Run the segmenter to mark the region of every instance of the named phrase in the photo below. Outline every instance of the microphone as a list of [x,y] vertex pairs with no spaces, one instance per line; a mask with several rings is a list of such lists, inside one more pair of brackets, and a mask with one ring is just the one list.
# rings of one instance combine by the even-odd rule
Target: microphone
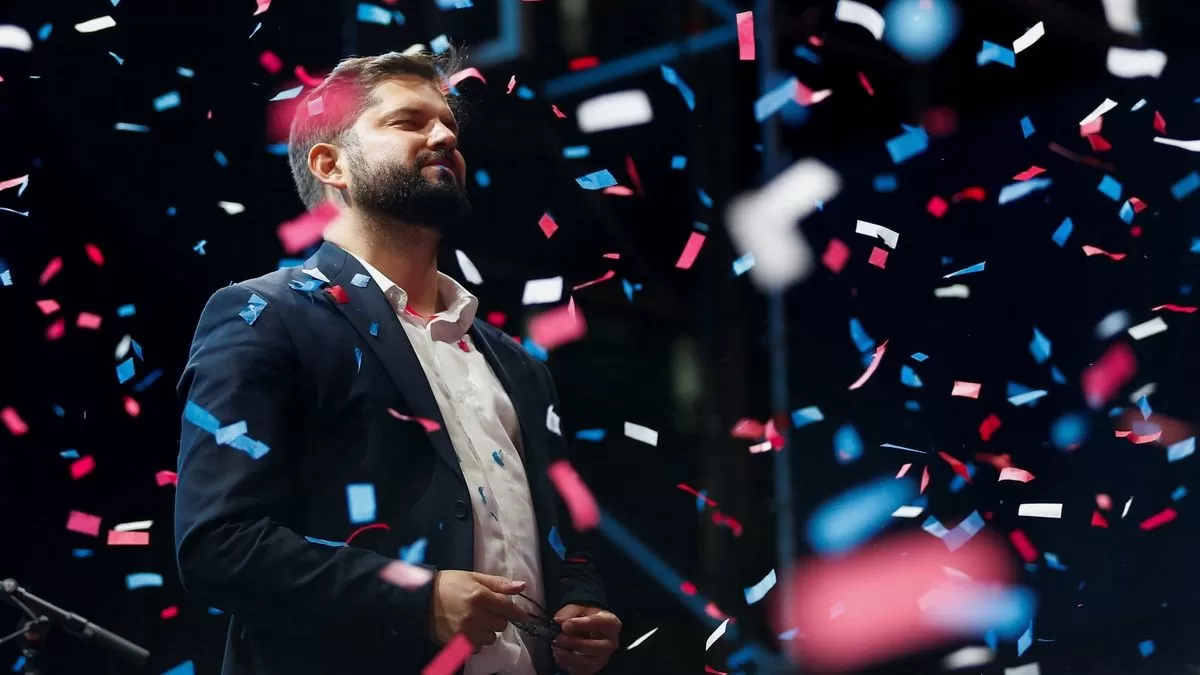
[[14,579],[4,579],[0,584],[0,592],[12,602],[23,609],[22,603],[27,603],[39,614],[46,614],[51,621],[63,624],[67,631],[76,635],[83,641],[109,650],[139,665],[144,664],[149,656],[148,650],[94,623],[79,615],[61,608],[25,590]]

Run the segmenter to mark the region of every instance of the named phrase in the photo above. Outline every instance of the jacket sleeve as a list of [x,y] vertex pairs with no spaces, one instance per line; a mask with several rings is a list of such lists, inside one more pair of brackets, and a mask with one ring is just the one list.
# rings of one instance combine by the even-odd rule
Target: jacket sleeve
[[[561,605],[574,604],[595,606],[610,610],[601,579],[590,552],[593,536],[588,533],[578,532],[570,525],[571,521],[561,497],[555,490],[560,536],[566,549],[560,569]],[[554,412],[561,415],[561,408],[555,385],[547,367],[539,361],[531,359],[533,367],[549,393]],[[550,438],[551,461],[569,457],[565,436],[548,431]]]
[[[202,314],[178,390],[186,405],[181,435],[175,517],[176,556],[182,585],[196,600],[239,616],[247,625],[305,634],[385,626],[401,636],[427,636],[432,583],[410,591],[381,580],[377,573],[392,560],[369,550],[313,543],[277,520],[299,496],[292,489],[299,435],[304,425],[296,416],[302,412],[298,383],[299,358],[283,322],[280,305],[263,290],[240,284],[221,289],[210,299]],[[247,307],[253,296],[268,302],[251,324]]]

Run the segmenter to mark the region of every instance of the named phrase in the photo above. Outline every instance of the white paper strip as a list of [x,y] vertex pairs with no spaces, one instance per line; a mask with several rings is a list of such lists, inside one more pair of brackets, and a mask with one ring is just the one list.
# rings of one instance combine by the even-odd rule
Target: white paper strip
[[1137,13],[1137,0],[1102,0],[1107,22],[1113,30],[1130,34],[1136,34],[1140,32],[1141,25]]
[[1005,668],[1005,675],[1040,675],[1039,663],[1035,662],[1011,668]]
[[1180,148],[1188,151],[1195,152],[1200,151],[1200,140],[1181,140],[1162,137],[1155,137],[1153,142]]
[[14,25],[0,25],[0,48],[12,49],[25,52],[31,51],[33,46],[33,42],[31,37],[25,29]]
[[630,90],[605,94],[589,99],[580,104],[575,112],[579,129],[585,133],[590,133],[645,124],[653,120],[653,111],[649,99],[643,90]]
[[1045,35],[1044,22],[1040,21],[1013,42],[1013,49],[1014,53],[1020,53],[1032,45]]
[[890,248],[895,249],[898,243],[899,233],[886,227],[866,221],[858,220],[856,223],[856,233],[861,234],[880,239]]
[[994,659],[995,653],[990,648],[979,646],[965,647],[944,657],[942,665],[945,670],[953,670],[978,667],[989,663]]
[[970,292],[970,288],[964,284],[955,284],[947,287],[935,288],[934,293],[935,297],[942,298],[969,298]]
[[624,422],[624,429],[625,436],[648,444],[657,447],[658,435],[657,431],[644,426],[629,422]]
[[1154,394],[1157,389],[1157,384],[1152,382],[1145,385],[1136,390],[1128,397],[1131,404],[1137,405],[1140,399],[1144,397],[1148,397]]
[[90,33],[95,32],[116,26],[116,21],[110,16],[106,15],[74,25],[75,29],[81,33]]
[[890,515],[897,518],[916,518],[924,512],[924,508],[919,506],[900,506]]
[[561,276],[551,278],[528,280],[526,284],[523,295],[523,305],[550,303],[560,301],[563,290],[563,278]]
[[218,206],[224,210],[228,215],[235,215],[245,211],[244,205],[240,203],[227,201],[218,201]]
[[1107,98],[1100,105],[1087,116],[1079,122],[1079,126],[1084,126],[1092,122],[1116,106],[1117,102]]
[[1063,504],[1039,503],[1028,503],[1019,505],[1018,515],[1028,517],[1053,518],[1061,518]]
[[1166,331],[1168,327],[1164,320],[1160,317],[1156,317],[1148,321],[1131,327],[1126,332],[1137,341],[1153,335]]
[[1121,517],[1125,518],[1129,511],[1134,497],[1130,497],[1126,503],[1123,510]]
[[465,280],[472,284],[479,285],[483,284],[483,280],[477,268],[464,252],[456,249],[456,254],[457,260],[464,275]]
[[656,633],[659,627],[655,627],[655,628],[646,633],[635,640],[627,647],[627,651],[632,649],[640,645],[655,633]]
[[868,30],[878,40],[882,39],[885,27],[885,20],[879,12],[870,6],[854,0],[838,0],[835,15],[836,20],[856,24]]
[[717,628],[706,640],[706,652],[726,631],[727,625],[730,620],[726,619]]
[[134,521],[117,524],[112,528],[116,531],[129,531],[146,530],[150,529],[153,523],[153,520],[146,520],[142,521]]
[[1159,78],[1167,62],[1167,57],[1164,52],[1152,49],[1136,50],[1113,46],[1109,48],[1107,55],[1107,69],[1112,75],[1127,79],[1142,77],[1148,77]]
[[327,283],[331,283],[327,276],[322,273],[318,268],[306,269],[301,268],[301,271],[309,276],[324,282]]

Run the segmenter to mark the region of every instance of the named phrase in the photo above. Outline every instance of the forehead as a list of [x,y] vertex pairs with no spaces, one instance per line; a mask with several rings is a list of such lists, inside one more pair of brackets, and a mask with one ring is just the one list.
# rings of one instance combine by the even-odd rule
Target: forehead
[[389,79],[376,86],[371,93],[370,104],[365,117],[376,118],[387,115],[399,109],[407,109],[424,113],[433,116],[454,118],[444,96],[434,83],[416,76],[398,76]]

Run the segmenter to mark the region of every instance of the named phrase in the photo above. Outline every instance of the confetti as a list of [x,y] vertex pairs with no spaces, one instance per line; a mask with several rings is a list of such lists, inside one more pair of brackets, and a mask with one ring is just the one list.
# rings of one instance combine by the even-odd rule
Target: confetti
[[1030,47],[1045,35],[1045,31],[1044,22],[1040,21],[1019,37],[1013,43],[1013,53],[1019,53]]
[[986,265],[986,261],[978,263],[943,276],[942,278],[946,279],[979,272],[984,271]]
[[640,645],[644,642],[655,633],[657,632],[658,628],[656,627],[638,638],[628,645],[627,650],[631,650]]
[[876,40],[881,40],[883,36],[885,27],[885,21],[883,17],[877,10],[861,2],[854,0],[838,0],[835,15],[836,20],[859,25],[871,33]]
[[84,33],[89,33],[96,32],[116,26],[116,21],[110,16],[107,15],[79,23],[74,26],[77,32]]
[[126,531],[110,530],[108,534],[107,545],[112,546],[148,546],[150,542],[150,533],[143,531]]
[[998,200],[1001,205],[1018,200],[1033,192],[1044,189],[1050,186],[1052,182],[1050,178],[1036,179],[1021,178],[1018,175],[1018,179],[1022,181],[1003,187],[999,194]]
[[691,232],[683,250],[674,267],[680,269],[689,269],[691,268],[705,241],[705,235],[697,232]]
[[777,583],[776,573],[773,568],[764,578],[751,587],[744,589],[745,598],[748,605],[752,605],[762,600],[766,595]]
[[739,51],[739,60],[746,61],[751,61],[755,60],[754,16],[752,11],[750,11],[736,13],[736,22]]
[[903,133],[891,139],[885,144],[894,164],[900,164],[925,151],[928,147],[928,135],[924,129],[910,127]]
[[626,437],[643,442],[652,446],[657,446],[658,440],[658,432],[654,430],[644,426],[629,422],[624,422],[624,433]]
[[556,302],[561,299],[563,291],[563,277],[558,277],[528,280],[525,285],[521,304],[528,305]]
[[294,219],[280,224],[276,232],[285,252],[289,254],[296,254],[306,249],[321,239],[325,230],[333,219],[338,216],[338,208],[329,202],[324,202],[311,211],[306,212]]
[[424,418],[402,414],[389,407],[387,412],[395,418],[404,421],[418,422],[424,428],[427,433],[431,433],[441,429],[441,424],[436,421]]
[[586,335],[587,327],[581,313],[574,309],[572,305],[551,309],[531,319],[529,323],[529,336],[539,345],[548,351],[565,344],[579,340]]
[[1154,317],[1153,319],[1130,327],[1127,332],[1134,340],[1140,340],[1166,331],[1168,327],[1165,321],[1160,317]]
[[886,477],[851,489],[817,507],[813,512],[806,527],[807,539],[813,550],[824,556],[840,556],[854,550],[884,529],[890,521],[895,510],[915,496],[915,486],[909,481]]
[[953,396],[978,399],[981,388],[981,384],[972,382],[962,381],[955,381],[953,387],[951,395]]
[[1117,342],[1110,347],[1100,359],[1083,373],[1081,382],[1085,398],[1092,409],[1097,409],[1107,401],[1136,373],[1137,363],[1131,348],[1123,342]]
[[26,30],[18,26],[6,24],[0,25],[0,49],[11,49],[19,51],[30,52],[33,47],[33,42],[31,37]]
[[474,649],[464,634],[458,632],[421,671],[421,675],[452,675],[458,671],[472,654]]
[[163,583],[163,579],[161,575],[156,573],[134,573],[126,576],[126,585],[128,590],[132,590],[147,587],[161,587]]
[[538,222],[538,226],[543,232],[547,239],[548,239],[557,231],[558,227],[552,216],[548,213],[543,213]]
[[866,370],[857,380],[848,387],[849,390],[855,390],[863,386],[866,382],[874,373],[878,367],[885,352],[887,344],[885,340],[875,351],[872,359]]
[[373,522],[376,518],[376,502],[374,486],[370,484],[348,484],[346,488],[347,502],[350,522],[357,524]]
[[856,223],[856,233],[880,239],[890,248],[895,249],[898,244],[899,233],[886,227],[865,221],[859,220]]
[[[629,90],[601,95],[582,102],[577,109],[577,122],[580,132],[591,133],[646,124],[653,120],[653,111],[648,95],[642,90]],[[585,189],[599,189],[589,187],[580,182]]]
[[566,504],[570,513],[574,527],[579,531],[585,531],[596,527],[600,522],[599,509],[592,494],[573,467],[565,460],[556,460],[548,467],[548,473],[556,488]]
[[1173,508],[1167,507],[1166,509],[1148,518],[1139,524],[1139,528],[1146,531],[1155,529],[1174,520],[1178,514]]
[[576,178],[577,184],[584,189],[593,191],[613,186],[617,184],[616,180],[608,170],[604,169]]
[[1016,481],[1026,483],[1034,479],[1034,475],[1027,471],[1014,467],[1009,466],[1001,469],[998,481]]
[[78,533],[98,537],[101,525],[101,517],[73,510],[68,514],[67,530]]
[[836,274],[841,272],[847,262],[850,255],[850,251],[849,247],[837,238],[832,238],[828,243],[825,251],[822,257],[822,264],[828,269]]
[[1038,503],[1025,503],[1019,505],[1018,516],[1046,518],[1062,518],[1062,504]]

